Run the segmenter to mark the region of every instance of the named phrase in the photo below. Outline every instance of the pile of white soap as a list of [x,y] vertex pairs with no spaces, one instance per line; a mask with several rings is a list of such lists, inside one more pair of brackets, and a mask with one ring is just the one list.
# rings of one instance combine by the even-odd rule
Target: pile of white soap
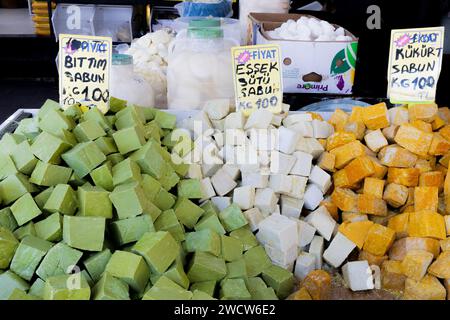
[[174,38],[174,35],[163,29],[152,33],[149,33],[134,41],[126,53],[132,55],[133,57],[135,72],[139,73],[142,76],[151,84],[155,94],[156,106],[164,109],[167,105],[167,83],[168,47],[171,42]]
[[340,27],[336,28],[333,25],[326,21],[311,17],[302,16],[299,20],[295,21],[291,19],[284,23],[279,27],[272,31],[267,32],[272,39],[305,41],[350,41],[354,39],[347,35],[344,28]]

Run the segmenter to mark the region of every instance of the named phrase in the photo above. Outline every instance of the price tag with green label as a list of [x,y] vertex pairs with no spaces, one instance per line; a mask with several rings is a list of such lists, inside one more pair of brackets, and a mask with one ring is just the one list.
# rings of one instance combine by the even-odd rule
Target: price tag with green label
[[434,28],[405,29],[391,30],[391,36],[390,51],[388,73],[388,96],[392,103],[432,103],[435,101],[436,89],[442,66],[443,49],[444,41],[444,27],[436,27]]
[[282,109],[283,90],[282,85],[281,60],[280,49],[278,45],[259,45],[253,46],[236,47],[232,48],[233,70],[236,100],[236,111],[242,111],[244,114],[249,115],[256,110],[261,109],[267,109],[274,113],[280,113]]
[[59,39],[59,79],[60,101],[61,107],[66,108],[76,103],[78,103],[88,108],[98,107],[104,114],[109,110],[109,81],[112,56],[112,39],[108,37],[96,37],[92,36],[60,34]]

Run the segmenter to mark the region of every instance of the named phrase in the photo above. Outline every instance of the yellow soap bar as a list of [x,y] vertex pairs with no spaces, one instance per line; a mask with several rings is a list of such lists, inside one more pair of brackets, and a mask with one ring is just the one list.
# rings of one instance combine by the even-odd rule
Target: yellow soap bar
[[388,226],[390,228],[396,232],[396,238],[398,239],[403,238],[408,236],[409,215],[409,212],[404,212],[404,213],[396,215],[393,217],[389,219]]
[[443,155],[447,154],[450,150],[450,141],[444,138],[441,134],[437,133],[434,133],[433,136],[429,151],[429,154],[435,156]]
[[445,221],[443,216],[435,212],[431,211],[420,211],[410,213],[408,231],[408,235],[411,237],[427,237],[435,239],[442,240],[446,238],[446,232]]
[[358,211],[361,213],[378,216],[387,216],[387,206],[386,202],[382,199],[369,194],[362,194],[358,195]]
[[422,250],[410,250],[406,255],[402,263],[402,270],[403,274],[409,278],[419,281],[425,276],[430,265],[433,259],[433,254],[429,252]]
[[345,171],[348,179],[349,184],[352,185],[357,183],[374,174],[375,171],[374,166],[370,158],[366,156],[360,156],[353,160],[345,167]]
[[400,127],[395,137],[395,142],[406,149],[420,156],[427,156],[428,152],[430,148],[433,137],[433,133],[428,133],[418,129],[410,124],[404,124],[400,126]]
[[372,221],[360,221],[358,222],[344,222],[340,225],[338,230],[341,233],[354,243],[361,250],[363,246],[370,228],[372,227],[373,223]]
[[389,290],[399,291],[403,291],[405,286],[406,277],[403,273],[401,263],[400,261],[388,260],[382,263],[381,270],[382,288]]
[[341,169],[344,167],[354,159],[365,154],[365,150],[364,147],[360,141],[354,141],[349,143],[331,150],[330,153],[334,154],[336,158],[336,162],[335,166],[337,169]]
[[395,241],[392,247],[389,252],[389,259],[395,260],[402,261],[410,250],[424,250],[429,252],[433,254],[436,259],[440,252],[440,244],[438,240],[427,238],[408,237],[404,238]]
[[383,194],[385,182],[384,180],[370,177],[366,177],[364,180],[364,186],[363,193],[371,195],[381,199],[383,198]]
[[349,119],[349,115],[341,109],[337,108],[333,114],[331,116],[328,122],[334,126],[335,130],[335,131],[339,132],[344,130],[345,126]]
[[446,300],[446,289],[439,281],[436,277],[427,274],[424,278],[418,281],[411,279],[407,279],[405,283],[405,290],[403,298],[406,300]]
[[384,128],[390,126],[389,121],[387,108],[385,103],[381,103],[368,107],[364,108],[362,112],[363,121],[366,127],[370,130],[375,130]]
[[358,196],[352,190],[344,188],[335,188],[331,196],[333,202],[340,210],[344,211],[353,212],[357,212],[358,210]]
[[383,226],[379,224],[373,224],[369,230],[364,244],[363,249],[367,251],[372,254],[381,256],[385,255],[394,242],[395,238],[395,231],[389,228]]
[[415,211],[430,211],[437,212],[438,206],[438,193],[439,189],[436,187],[416,187],[414,190],[414,205]]
[[356,141],[356,138],[354,134],[350,132],[336,132],[327,138],[327,142],[326,151],[330,151],[336,148],[347,144],[351,142]]
[[420,173],[420,170],[416,168],[388,168],[388,173],[387,182],[390,183],[395,183],[406,186],[407,187],[414,187],[418,185]]

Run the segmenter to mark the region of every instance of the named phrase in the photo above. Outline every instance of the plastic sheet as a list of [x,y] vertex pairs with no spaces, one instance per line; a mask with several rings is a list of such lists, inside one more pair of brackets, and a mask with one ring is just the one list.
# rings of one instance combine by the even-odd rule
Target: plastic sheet
[[175,6],[178,10],[181,17],[203,17],[207,16],[218,17],[231,17],[233,13],[231,1],[227,0],[218,0],[208,1],[185,1]]

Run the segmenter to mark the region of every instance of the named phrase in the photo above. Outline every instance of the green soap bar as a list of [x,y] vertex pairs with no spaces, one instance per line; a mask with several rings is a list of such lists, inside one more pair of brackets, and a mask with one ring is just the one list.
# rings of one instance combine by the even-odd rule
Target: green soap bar
[[44,289],[44,300],[89,300],[91,295],[91,291],[89,285],[87,281],[80,273],[69,275],[60,275],[51,277],[47,279]]
[[204,197],[200,181],[196,179],[186,179],[179,182],[177,188],[179,198],[180,197],[182,197],[192,199],[201,199]]
[[218,215],[219,213],[219,211],[217,207],[212,201],[209,200],[200,205],[200,207],[205,211],[205,215],[208,214],[213,214]]
[[115,113],[116,113],[126,108],[127,106],[127,101],[118,98],[112,97],[110,99],[110,110]]
[[77,250],[70,247],[64,243],[60,242],[51,248],[48,252],[44,258],[36,271],[36,273],[41,279],[46,280],[50,277],[55,276],[71,273],[73,269],[81,258],[83,253]]
[[67,143],[61,139],[47,132],[42,132],[35,140],[32,145],[31,149],[34,155],[43,162],[47,162],[53,164],[59,164],[61,160],[61,155],[66,151],[72,147]]
[[85,113],[83,115],[82,120],[85,121],[93,120],[97,122],[106,132],[110,131],[112,128],[109,123],[104,114],[97,108],[95,107],[90,109]]
[[76,103],[77,104],[74,104],[65,109],[63,112],[66,116],[71,118],[74,120],[78,121],[81,117],[83,113],[80,107],[80,104]]
[[49,187],[34,197],[34,199],[36,203],[41,210],[45,209],[44,208],[45,203],[47,202],[54,189],[54,187]]
[[154,119],[156,114],[157,109],[156,109],[152,107],[143,107],[141,109],[144,115],[146,121],[150,121]]
[[292,292],[294,288],[294,278],[293,274],[285,269],[275,265],[273,265],[262,271],[262,277],[269,287],[273,288],[280,299],[284,299],[288,297]]
[[144,126],[144,131],[146,139],[152,138],[158,141],[161,139],[161,129],[155,121],[151,121]]
[[70,131],[63,129],[54,135],[61,139],[72,147],[79,143],[78,142],[74,134]]
[[247,288],[243,279],[226,279],[222,281],[220,292],[220,300],[251,300],[251,295]]
[[36,235],[40,238],[52,242],[62,241],[62,219],[59,213],[56,212],[45,219],[35,224]]
[[118,150],[113,138],[109,137],[101,137],[97,139],[96,138],[95,142],[102,152],[106,155],[109,155],[118,152]]
[[74,170],[78,177],[83,178],[106,160],[106,156],[102,152],[95,143],[91,141],[92,142],[85,142],[79,144],[69,151],[63,154],[62,157],[67,164]]
[[8,300],[16,301],[33,300],[40,300],[39,298],[30,294],[27,294],[25,291],[15,288],[11,294],[8,298]]
[[187,252],[207,252],[219,257],[221,250],[221,240],[219,235],[215,232],[208,229],[203,230],[189,233],[186,234],[185,247]]
[[141,185],[144,190],[145,194],[147,198],[148,199],[153,202],[157,196],[161,188],[161,184],[155,179],[147,174],[143,174],[141,178]]
[[240,208],[237,204],[233,203],[228,207],[226,209],[219,213],[219,217],[226,231],[231,232],[240,228],[248,224],[248,223]]
[[118,131],[113,134],[113,138],[116,144],[119,151],[122,155],[127,154],[140,148],[146,143],[143,131],[138,128],[140,127],[135,126],[133,127],[126,128]]
[[78,188],[78,199],[80,212],[80,216],[91,216],[102,217],[110,220],[113,216],[112,205],[111,201],[109,197],[109,192],[99,187],[94,187],[89,185],[85,185]]
[[248,250],[244,255],[245,262],[247,267],[247,273],[249,277],[254,277],[260,274],[266,269],[272,265],[271,261],[267,254],[262,246],[257,246]]
[[174,196],[165,189],[161,187],[156,195],[156,196],[153,202],[159,209],[163,210],[167,210],[173,207],[176,201],[176,200],[175,196]]
[[96,282],[100,279],[112,255],[111,250],[107,249],[106,249],[102,251],[94,254],[87,258],[83,263],[92,279]]
[[93,120],[88,120],[78,124],[73,131],[73,132],[75,136],[79,142],[84,142],[93,141],[97,139],[106,135],[106,133],[97,121]]
[[42,299],[44,295],[45,281],[40,278],[36,278],[36,279],[31,286],[29,290],[29,294],[37,297]]
[[[179,160],[175,160],[171,162],[171,165],[177,174],[181,177],[185,177],[189,171],[190,165]],[[179,156],[175,154],[172,154],[172,157],[175,158],[179,158]],[[175,161],[179,161],[180,162],[175,162]]]
[[170,190],[180,182],[180,178],[173,168],[172,168],[170,164],[166,163],[165,166],[164,172],[165,172],[161,178],[160,182],[163,188],[167,190]]
[[[212,213],[209,211],[210,213],[205,213],[203,217],[198,221],[194,228],[197,231],[208,229],[212,230],[220,235],[224,235],[226,232],[219,220],[218,216],[214,213]],[[204,207],[200,207],[203,209],[204,211]]]
[[38,161],[32,153],[30,145],[28,141],[23,141],[15,148],[11,155],[11,157],[15,164],[15,167],[22,173],[27,175],[31,174],[35,167]]
[[6,228],[12,232],[18,227],[17,222],[14,217],[9,207],[7,207],[5,208],[0,210],[0,227]]
[[172,265],[164,274],[164,276],[165,276],[187,290],[189,287],[190,282],[184,270],[183,265],[180,261],[175,261]]
[[138,292],[143,292],[149,280],[150,276],[150,272],[147,265],[142,257],[138,255],[129,252],[121,251],[115,251],[107,265],[105,271],[127,283],[131,288]]
[[247,226],[244,227],[236,230],[230,233],[230,237],[240,240],[244,247],[244,251],[246,251],[254,247],[258,246],[258,241],[254,234],[252,233],[250,229],[248,229]]
[[92,288],[95,284],[95,283],[86,270],[82,270],[81,272],[81,276],[86,280],[89,286],[90,287]]
[[261,278],[257,277],[252,277],[254,278],[249,278],[246,280],[246,284],[249,291],[252,297],[252,300],[278,300],[278,298],[273,288],[268,288],[266,284]]
[[19,172],[16,167],[14,163],[14,162],[9,155],[1,154],[0,155],[0,180],[2,180],[7,177],[11,175],[13,175]]
[[135,152],[129,157],[138,163],[143,173],[148,174],[157,179],[161,179],[164,174],[164,169],[166,169],[166,163],[162,156],[159,152],[159,146],[157,142],[153,140],[149,140],[144,146]]
[[139,123],[144,124],[146,121],[145,115],[142,107],[140,107],[135,105],[131,105],[127,107],[127,108],[116,113],[117,118],[126,118],[131,116],[132,118],[136,119]]
[[185,240],[185,234],[184,227],[178,220],[175,213],[173,209],[170,209],[163,212],[162,213],[155,222],[155,229],[158,231],[168,231],[174,238],[176,240],[180,242]]
[[[162,141],[162,145],[167,146],[165,147],[171,148],[175,147],[178,143],[189,142],[191,141],[190,133],[187,132],[182,130],[176,130],[171,132],[164,137]],[[157,125],[155,121],[151,122]]]
[[117,211],[118,219],[125,219],[131,217],[137,216],[144,213],[148,201],[143,190],[138,183],[133,183],[117,186],[114,190],[109,196],[111,201]]
[[149,215],[141,215],[141,216],[120,220],[115,221],[110,224],[110,229],[115,240],[120,246],[134,242],[138,241],[145,233],[150,232],[154,232],[155,230],[152,219]]
[[76,211],[78,207],[77,196],[75,192],[69,185],[63,184],[58,184],[54,189],[52,193],[47,201],[44,206],[44,210],[53,213],[58,212],[65,215],[73,215]]
[[161,231],[156,232],[145,233],[138,242],[133,247],[133,252],[142,255],[152,271],[153,272],[162,273],[166,271],[169,266],[175,261],[179,253],[180,247],[179,245],[169,232]]
[[11,262],[10,269],[18,275],[24,279],[30,281],[35,271],[42,259],[50,249],[53,245],[52,243],[41,239],[34,236],[26,236],[20,243]]
[[204,214],[205,211],[188,199],[184,198],[178,198],[178,199],[174,207],[175,213],[180,222],[190,229],[193,229],[200,217]]
[[29,284],[24,280],[20,277],[11,271],[9,270],[0,275],[0,300],[6,300],[11,295],[15,288],[16,289],[17,289],[25,291],[29,289]]
[[151,217],[153,222],[155,222],[157,218],[158,218],[162,211],[155,205],[151,202],[147,200],[145,204],[144,213],[145,214],[150,216]]
[[32,140],[33,139],[38,135],[39,135],[40,130],[38,124],[38,118],[36,117],[34,118],[30,118],[24,119],[20,121],[18,126],[14,132],[15,134],[19,134],[24,136],[28,139]]
[[19,240],[21,240],[27,236],[32,235],[32,236],[36,236],[36,233],[34,224],[31,220],[30,222],[19,228],[14,231],[14,236]]
[[49,99],[47,99],[43,105],[40,108],[38,112],[38,117],[39,119],[45,117],[48,112],[52,110],[60,110],[61,108],[60,104],[57,102],[53,100]]
[[93,289],[93,300],[130,300],[129,291],[129,286],[123,281],[114,277],[108,273],[105,273],[97,283]]
[[227,268],[227,274],[226,278],[228,279],[232,279],[239,278],[243,279],[247,278],[247,273],[246,266],[245,262],[243,258],[240,259],[232,262],[230,262],[226,264]]
[[172,114],[158,110],[156,110],[155,113],[155,120],[162,129],[174,129],[176,124],[176,116]]
[[198,282],[194,283],[190,286],[190,290],[193,292],[198,291],[206,292],[205,293],[212,297],[214,296],[216,285],[216,281],[202,281],[204,282]]
[[27,193],[20,198],[10,207],[11,211],[19,226],[21,226],[39,216],[42,212],[36,204],[31,194]]
[[221,254],[225,261],[235,261],[241,258],[243,253],[243,249],[244,247],[241,241],[235,238],[223,235],[221,237],[221,244],[222,250]]
[[111,192],[114,188],[113,179],[111,168],[111,162],[107,162],[91,172],[90,175],[95,185],[104,189]]
[[88,182],[83,178],[78,177],[76,174],[76,173],[73,172],[70,178],[68,183],[72,186],[73,186],[77,187],[82,186]]
[[141,300],[190,300],[192,297],[192,292],[186,290],[165,276],[161,276],[155,284],[145,294]]
[[72,174],[72,169],[39,161],[38,162],[32,173],[30,178],[30,182],[40,186],[48,186],[46,187],[54,186],[58,184],[67,184]]
[[2,154],[5,155],[10,155],[14,150],[17,146],[19,144],[26,139],[26,138],[20,135],[8,133],[5,133],[1,139],[0,142],[0,150],[2,150]]
[[122,161],[124,161],[124,156],[119,153],[114,153],[107,156],[107,161],[111,163],[112,167],[113,166],[121,162]]
[[45,132],[56,134],[63,129],[67,130],[71,130],[75,127],[75,123],[73,119],[64,115],[63,111],[57,110],[51,110],[46,113],[45,117],[39,119],[39,123],[38,124],[40,129]]
[[116,120],[114,124],[114,125],[118,131],[123,130],[129,128],[136,127],[141,132],[142,132],[143,137],[145,138],[145,127],[143,123],[136,114],[129,114],[118,116],[116,114]]
[[135,182],[141,182],[141,173],[140,168],[133,160],[129,159],[129,158],[116,165],[112,168],[113,182],[114,186]]
[[[107,115],[106,118],[110,126],[113,127],[115,126],[115,121],[116,123],[117,117],[114,115]],[[112,130],[109,133],[108,131],[108,136],[109,134]]]
[[191,300],[203,301],[210,300],[216,300],[216,299],[204,292],[199,290],[194,290],[193,293]]
[[105,232],[105,218],[99,217],[89,217],[69,216],[65,215],[63,223],[63,238],[65,243],[74,248],[89,251],[101,251],[103,247]]
[[0,182],[0,193],[3,203],[7,205],[15,201],[24,195],[28,193],[33,193],[39,190],[27,180],[27,177],[22,174],[18,173],[13,175],[8,176],[7,178]]
[[0,227],[0,269],[4,269],[8,268],[16,250],[19,244],[19,243],[11,231],[5,228]]
[[222,279],[226,276],[227,271],[225,261],[212,255],[208,253],[202,252],[195,252],[193,257],[189,265],[187,276],[191,282],[212,281],[210,280],[218,281]]

